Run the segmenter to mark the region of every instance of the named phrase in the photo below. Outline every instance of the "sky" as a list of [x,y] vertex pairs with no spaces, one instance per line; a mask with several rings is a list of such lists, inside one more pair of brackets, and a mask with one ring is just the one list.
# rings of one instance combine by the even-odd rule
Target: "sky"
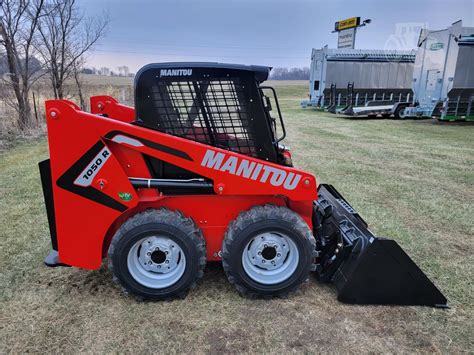
[[410,49],[415,47],[420,28],[443,29],[458,20],[463,20],[463,26],[474,26],[474,0],[389,0],[323,0],[101,0],[78,0],[79,4],[86,15],[96,15],[107,11],[110,21],[107,33],[88,57],[88,66],[116,68],[125,64],[134,73],[143,65],[154,62],[185,61],[203,61],[266,65],[274,67],[309,67],[312,48],[320,48],[326,45],[334,49],[337,45],[337,34],[331,33],[336,21],[355,16],[373,20],[370,24],[357,30],[355,47],[361,49]]

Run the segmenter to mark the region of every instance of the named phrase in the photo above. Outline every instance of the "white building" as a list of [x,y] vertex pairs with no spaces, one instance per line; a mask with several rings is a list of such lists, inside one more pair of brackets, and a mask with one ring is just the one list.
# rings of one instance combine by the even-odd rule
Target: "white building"
[[110,76],[110,69],[106,67],[102,67],[100,70],[100,75]]
[[121,76],[125,76],[125,77],[129,76],[129,70],[128,66],[121,66],[117,68],[118,70],[118,75]]

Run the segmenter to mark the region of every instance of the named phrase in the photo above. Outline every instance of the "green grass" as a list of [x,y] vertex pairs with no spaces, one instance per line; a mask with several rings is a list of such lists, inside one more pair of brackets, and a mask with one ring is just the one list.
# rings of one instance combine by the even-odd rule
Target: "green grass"
[[299,101],[306,97],[307,87],[297,83],[280,83],[277,87],[288,132],[287,144],[292,148],[294,161],[297,166],[314,173],[320,183],[331,183],[353,204],[377,234],[395,239],[446,295],[452,308],[445,310],[424,307],[352,306],[337,303],[333,286],[318,284],[313,278],[289,299],[251,300],[240,297],[228,283],[219,265],[210,265],[200,283],[185,300],[160,303],[137,302],[121,294],[111,281],[111,276],[105,268],[92,272],[71,268],[48,269],[41,264],[50,247],[48,231],[37,166],[38,161],[47,157],[47,147],[45,138],[16,143],[13,147],[0,153],[0,268],[0,351],[25,352],[129,351],[192,352],[198,351],[227,352],[326,352],[473,352],[473,339],[474,189],[474,126],[442,124],[429,120],[415,121],[347,119],[299,107]]

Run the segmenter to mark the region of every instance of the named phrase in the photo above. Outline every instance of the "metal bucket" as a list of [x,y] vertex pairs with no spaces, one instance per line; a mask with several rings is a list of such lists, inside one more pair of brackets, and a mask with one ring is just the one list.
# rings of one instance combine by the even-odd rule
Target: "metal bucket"
[[317,240],[317,247],[319,254],[317,262],[316,275],[320,281],[334,283],[338,292],[338,300],[345,303],[366,304],[424,305],[438,307],[447,307],[447,299],[394,240],[376,237],[368,228],[367,224],[332,185],[320,185],[318,189],[318,199],[315,203],[314,218],[314,233]]

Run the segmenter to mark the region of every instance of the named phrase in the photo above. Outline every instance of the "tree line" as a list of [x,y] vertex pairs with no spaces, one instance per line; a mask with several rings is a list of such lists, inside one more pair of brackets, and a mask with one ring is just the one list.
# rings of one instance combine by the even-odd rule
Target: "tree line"
[[309,80],[309,68],[305,67],[306,68],[278,68],[278,67],[271,70],[270,75],[270,79],[273,80]]
[[63,99],[65,95],[65,82],[71,78],[77,85],[81,107],[84,103],[79,75],[84,66],[86,55],[105,33],[108,23],[108,18],[105,14],[98,16],[85,16],[81,10],[76,0],[0,0],[0,72],[4,73],[0,79],[1,83],[9,89],[12,94],[12,99],[7,103],[17,111],[17,125],[20,130],[28,129],[32,123],[32,114],[29,96],[32,85],[41,78],[46,77],[50,84],[55,99]]

